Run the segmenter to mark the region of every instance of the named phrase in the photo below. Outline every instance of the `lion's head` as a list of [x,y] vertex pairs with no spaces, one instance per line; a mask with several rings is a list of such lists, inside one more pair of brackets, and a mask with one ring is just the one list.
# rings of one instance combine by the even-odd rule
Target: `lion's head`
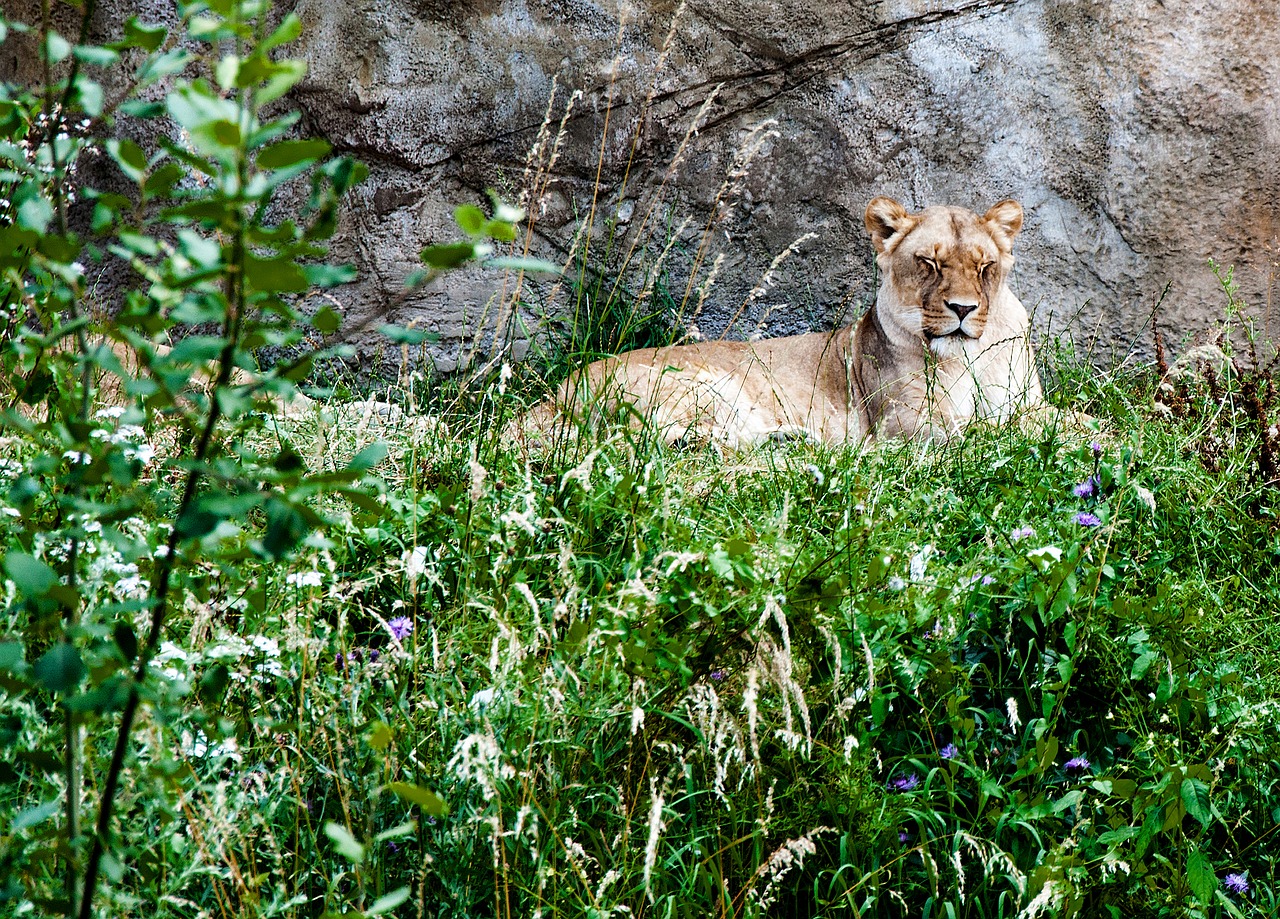
[[[870,201],[865,214],[865,226],[872,239],[890,299],[892,315],[880,317],[925,340],[931,351],[940,357],[948,357],[964,352],[966,344],[982,338],[993,305],[1013,263],[1012,245],[1023,224],[1023,210],[1015,200],[1001,201],[981,216],[963,208],[934,206],[912,215],[894,199],[881,196]],[[887,306],[882,297],[879,308]]]

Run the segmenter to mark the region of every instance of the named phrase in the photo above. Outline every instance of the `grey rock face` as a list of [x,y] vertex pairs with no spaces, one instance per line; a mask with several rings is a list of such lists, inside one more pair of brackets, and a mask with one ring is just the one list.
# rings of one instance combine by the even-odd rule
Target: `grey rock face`
[[[1041,335],[1067,332],[1101,359],[1151,349],[1150,313],[1166,286],[1161,322],[1174,340],[1219,319],[1225,302],[1207,262],[1235,265],[1246,299],[1262,310],[1271,294],[1280,232],[1280,18],[1272,0],[1202,2],[1104,0],[940,3],[923,0],[717,0],[610,2],[495,0],[457,4],[419,0],[347,4],[299,0],[311,77],[299,97],[312,129],[371,162],[374,175],[347,219],[346,244],[366,277],[345,294],[354,320],[379,313],[413,263],[415,247],[450,237],[449,208],[491,186],[529,203],[535,221],[531,251],[558,261],[596,201],[594,251],[606,263],[636,245],[651,264],[682,230],[663,263],[677,298],[705,335],[796,332],[846,319],[873,295],[871,250],[861,226],[865,202],[887,193],[914,207],[946,202],[981,210],[1003,197],[1017,197],[1029,213],[1014,282]],[[451,368],[502,305],[485,305],[504,279],[472,272],[405,302],[391,319],[417,321],[442,333],[438,363]],[[529,173],[528,157],[548,112],[553,136],[576,90],[554,167]],[[613,217],[618,234],[605,254],[606,218]],[[721,260],[706,298],[698,287]],[[790,254],[759,290],[773,260]]]
[[[335,253],[360,268],[361,280],[335,293],[352,324],[411,323],[441,333],[429,356],[439,370],[473,364],[504,340],[520,355],[542,316],[600,311],[599,299],[574,297],[567,285],[474,269],[449,276],[408,299],[399,295],[423,245],[453,239],[452,207],[483,200],[486,187],[529,206],[528,252],[558,262],[586,253],[589,264],[622,274],[641,308],[674,310],[708,337],[791,333],[847,321],[874,295],[873,259],[861,222],[866,201],[878,194],[894,195],[911,209],[945,202],[981,211],[1003,197],[1017,198],[1028,212],[1012,286],[1031,310],[1039,336],[1067,333],[1100,361],[1151,350],[1150,316],[1164,289],[1161,325],[1173,341],[1220,320],[1225,303],[1208,261],[1234,266],[1245,297],[1261,316],[1270,304],[1280,247],[1280,10],[1273,0],[774,0],[351,0],[295,0],[305,34],[289,52],[306,59],[311,72],[292,100],[305,111],[304,127],[371,165],[346,215]],[[373,332],[359,340],[371,354],[379,348]]]

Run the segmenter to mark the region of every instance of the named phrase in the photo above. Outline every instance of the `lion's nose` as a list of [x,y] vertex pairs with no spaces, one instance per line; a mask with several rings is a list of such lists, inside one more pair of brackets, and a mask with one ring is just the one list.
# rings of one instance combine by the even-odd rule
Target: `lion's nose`
[[966,317],[977,309],[978,304],[974,303],[965,303],[948,301],[946,305],[958,318],[962,323]]

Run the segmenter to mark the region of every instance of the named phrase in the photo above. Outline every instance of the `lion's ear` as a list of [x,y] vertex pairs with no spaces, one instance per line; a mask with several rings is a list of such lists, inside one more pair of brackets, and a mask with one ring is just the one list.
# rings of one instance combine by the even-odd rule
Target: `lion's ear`
[[888,242],[891,238],[912,228],[916,222],[899,202],[884,196],[875,197],[868,205],[864,217],[864,224],[878,253],[882,253],[886,250]]
[[1011,199],[1005,199],[990,208],[983,218],[983,222],[999,246],[1006,252],[1011,251],[1014,239],[1021,230],[1023,222],[1023,209],[1019,203]]

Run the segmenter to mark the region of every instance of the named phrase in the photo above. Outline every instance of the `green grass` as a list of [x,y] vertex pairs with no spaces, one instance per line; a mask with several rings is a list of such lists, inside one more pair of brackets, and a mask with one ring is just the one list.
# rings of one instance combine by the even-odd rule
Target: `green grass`
[[[362,435],[388,438],[375,501],[322,500],[331,525],[284,566],[220,548],[218,568],[192,557],[128,762],[117,852],[100,899],[103,915],[311,916],[360,910],[406,916],[1268,916],[1276,912],[1280,672],[1274,609],[1280,590],[1274,488],[1259,483],[1248,421],[1203,405],[1174,419],[1153,410],[1153,373],[1093,375],[1067,361],[1057,368],[1073,406],[1095,414],[1098,431],[982,429],[948,445],[887,444],[864,452],[785,443],[738,455],[669,450],[621,430],[568,456],[527,460],[481,429],[403,425]],[[62,727],[48,693],[0,689],[0,801],[5,912],[40,915],[60,890],[57,808]],[[132,571],[148,576],[146,519],[108,522],[91,548],[102,561],[90,609],[129,610]],[[89,799],[110,752],[113,718],[95,713],[86,724]],[[2,634],[34,661],[42,649],[8,580]],[[325,455],[303,459],[338,467],[364,445],[341,423],[324,430]],[[116,646],[91,627],[83,642],[88,666],[110,667]],[[315,442],[322,419],[283,422],[294,443]],[[1202,456],[1205,437],[1238,434],[1211,469]],[[1247,875],[1247,895],[1222,887],[1226,875]],[[250,521],[224,539],[248,545],[256,530]],[[1098,494],[1077,498],[1072,489],[1094,475]],[[25,457],[17,437],[5,443],[6,459]]]

